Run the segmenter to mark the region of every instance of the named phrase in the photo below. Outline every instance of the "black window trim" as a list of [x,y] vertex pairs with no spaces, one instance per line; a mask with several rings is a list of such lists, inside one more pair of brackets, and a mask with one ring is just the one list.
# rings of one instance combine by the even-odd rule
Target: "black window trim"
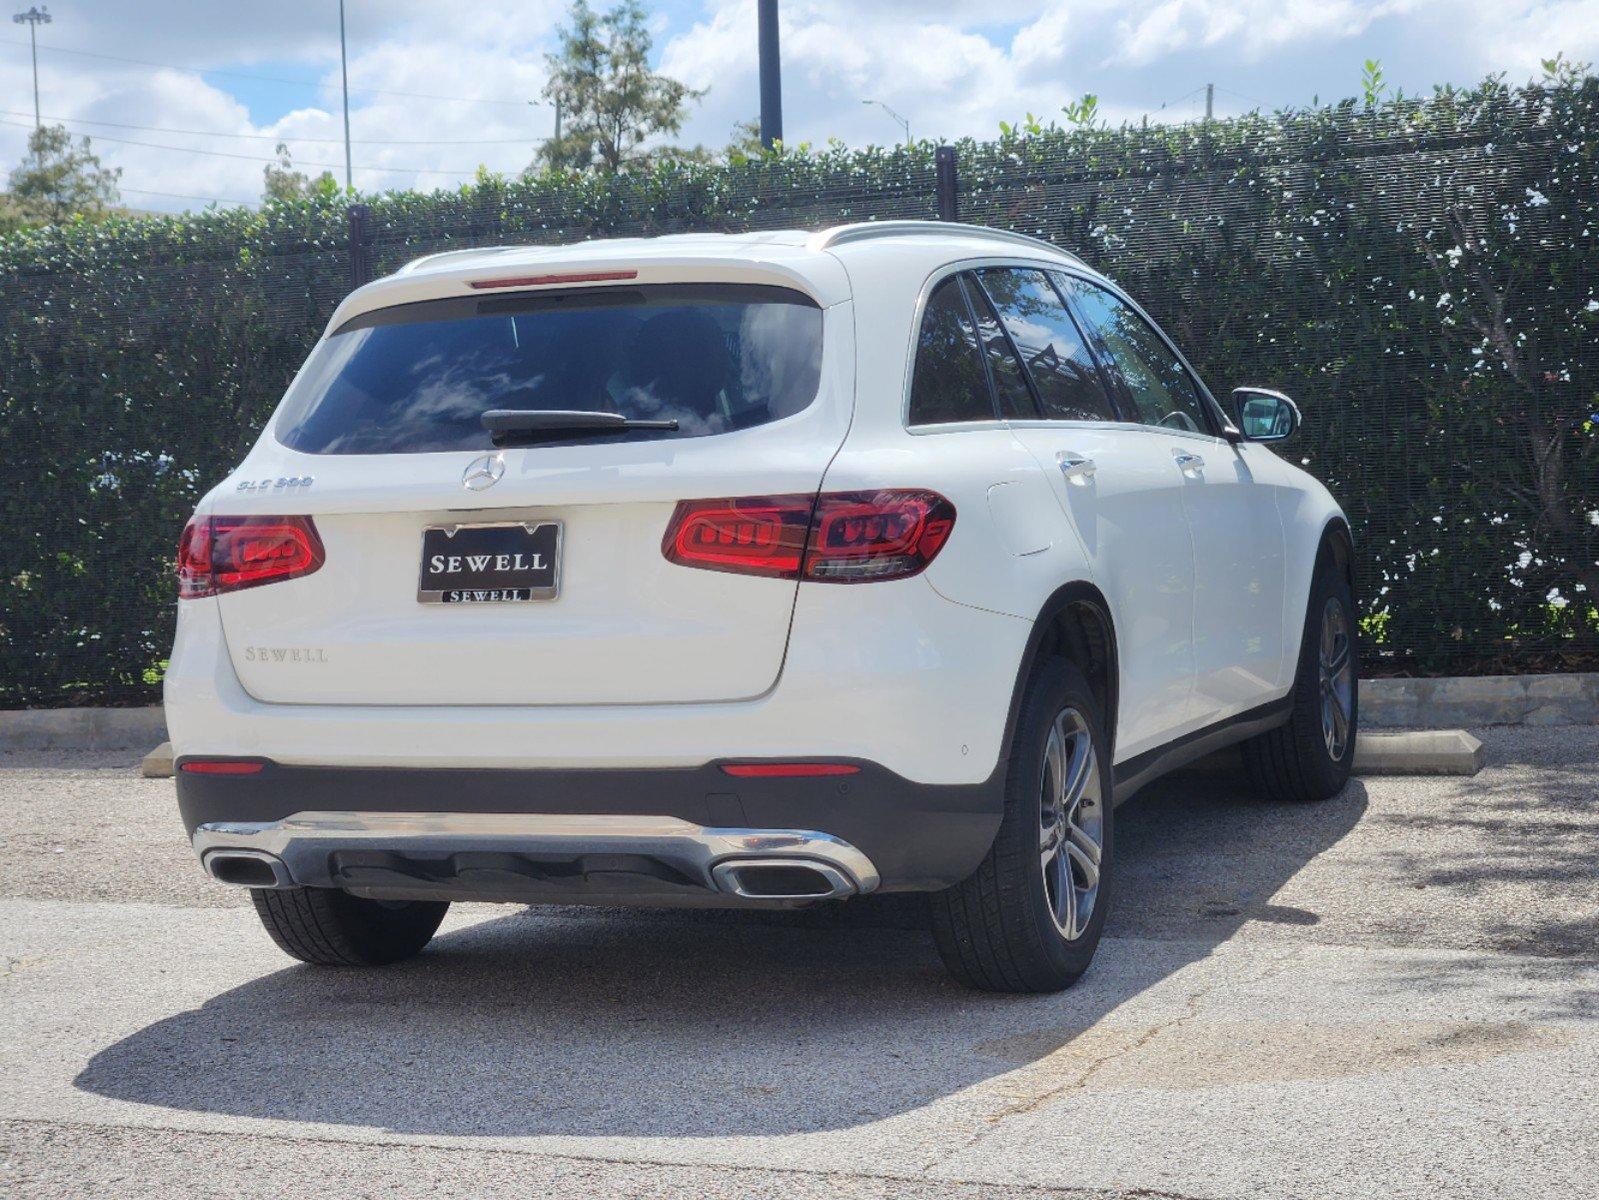
[[[999,400],[998,389],[991,364],[983,345],[979,320],[972,290],[981,286],[971,269],[964,269],[954,273],[953,277],[961,294],[973,332],[987,387],[994,419],[1002,424],[1008,424],[1009,420],[1004,413]],[[1033,396],[1035,407],[1038,400]],[[1003,333],[1003,324],[999,323]]]
[[[1004,319],[980,278],[980,272],[984,270],[1016,269],[1008,266],[985,266],[972,267],[966,273],[970,286],[977,290],[1016,361],[1023,378],[1024,385],[1033,405],[1034,413],[1031,417],[1011,418],[1001,412],[1001,418],[1008,423],[1038,424],[1046,421],[1042,401],[1025,359],[1005,323]],[[984,353],[984,363],[990,370],[990,383],[997,408],[998,402],[998,387],[993,379],[991,366]]]

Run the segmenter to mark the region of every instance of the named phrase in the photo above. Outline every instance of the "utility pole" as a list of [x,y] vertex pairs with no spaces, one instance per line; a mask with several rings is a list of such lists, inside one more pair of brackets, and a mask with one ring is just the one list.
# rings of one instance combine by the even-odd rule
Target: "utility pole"
[[1207,82],[1205,94],[1205,123],[1210,123],[1213,119],[1214,95],[1215,85]]
[[343,120],[346,166],[346,187],[348,192],[353,192],[353,171],[350,132],[349,98],[344,0],[339,0],[339,23],[341,58],[341,72],[343,95]]
[[758,0],[758,45],[760,108],[759,119],[761,145],[769,152],[775,143],[783,140],[782,118],[778,10],[777,0]]
[[30,28],[30,44],[32,55],[33,88],[36,124],[36,130],[41,127],[36,36],[36,30],[39,25],[52,23],[53,19],[46,9],[38,6],[32,6],[27,12],[15,14],[13,18],[14,22],[20,24],[27,23]]
[[[563,119],[563,105],[561,96],[558,94],[549,102],[553,104],[554,112],[554,131],[552,137],[545,139],[545,146],[558,145],[562,139]],[[536,108],[542,107],[544,102],[537,100],[528,100],[529,106]]]
[[873,99],[863,99],[862,104],[879,107],[902,127],[906,146],[911,146],[911,133],[908,119],[884,102]]

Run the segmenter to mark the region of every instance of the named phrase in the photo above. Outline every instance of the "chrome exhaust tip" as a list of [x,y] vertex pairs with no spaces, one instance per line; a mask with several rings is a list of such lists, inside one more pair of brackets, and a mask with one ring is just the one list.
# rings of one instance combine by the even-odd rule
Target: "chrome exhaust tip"
[[719,890],[745,899],[766,900],[823,900],[856,894],[860,889],[856,883],[836,867],[819,861],[793,858],[769,858],[765,859],[737,859],[720,862],[712,870],[712,878]]
[[203,867],[213,879],[229,885],[252,888],[288,888],[296,886],[285,864],[278,858],[265,852],[241,849],[221,849],[208,852],[202,860]]

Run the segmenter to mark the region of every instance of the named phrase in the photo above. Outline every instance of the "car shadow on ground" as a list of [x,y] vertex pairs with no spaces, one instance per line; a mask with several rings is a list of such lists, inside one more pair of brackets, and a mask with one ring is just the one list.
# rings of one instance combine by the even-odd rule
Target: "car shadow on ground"
[[[1235,776],[1211,768],[1182,773],[1152,787],[1118,812],[1121,873],[1109,936],[1090,972],[1066,994],[999,997],[966,990],[944,976],[915,897],[887,897],[809,913],[731,914],[521,910],[445,933],[416,961],[372,972],[287,967],[149,1026],[96,1054],[74,1083],[100,1096],[188,1111],[367,1126],[424,1135],[747,1136],[845,1129],[918,1108],[982,1081],[1051,1051],[1257,921],[1312,923],[1316,914],[1274,906],[1269,899],[1305,863],[1346,836],[1368,806],[1358,780],[1332,801],[1312,806],[1270,805],[1251,798]],[[1181,904],[1149,899],[1174,887],[1187,890]]]

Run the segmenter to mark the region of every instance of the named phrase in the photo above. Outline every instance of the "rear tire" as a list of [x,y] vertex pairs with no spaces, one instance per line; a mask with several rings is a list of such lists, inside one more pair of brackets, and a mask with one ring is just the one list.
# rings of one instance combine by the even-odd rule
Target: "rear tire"
[[1349,777],[1358,734],[1358,665],[1354,605],[1350,584],[1329,555],[1323,555],[1312,584],[1294,689],[1290,719],[1285,725],[1255,736],[1240,746],[1246,771],[1255,789],[1266,799],[1309,803],[1333,797],[1343,788]]
[[262,924],[277,945],[287,954],[308,964],[338,966],[377,966],[401,961],[419,953],[433,937],[450,905],[443,901],[377,901],[354,896],[341,890],[325,888],[290,888],[282,889],[251,889],[251,897]]
[[1088,967],[1100,938],[1108,905],[1109,871],[1112,859],[1112,776],[1110,752],[1098,703],[1081,670],[1062,658],[1039,661],[1027,685],[1006,770],[1004,815],[994,842],[979,868],[965,881],[931,897],[933,934],[943,961],[954,978],[979,989],[1003,992],[1050,992],[1070,986]]

